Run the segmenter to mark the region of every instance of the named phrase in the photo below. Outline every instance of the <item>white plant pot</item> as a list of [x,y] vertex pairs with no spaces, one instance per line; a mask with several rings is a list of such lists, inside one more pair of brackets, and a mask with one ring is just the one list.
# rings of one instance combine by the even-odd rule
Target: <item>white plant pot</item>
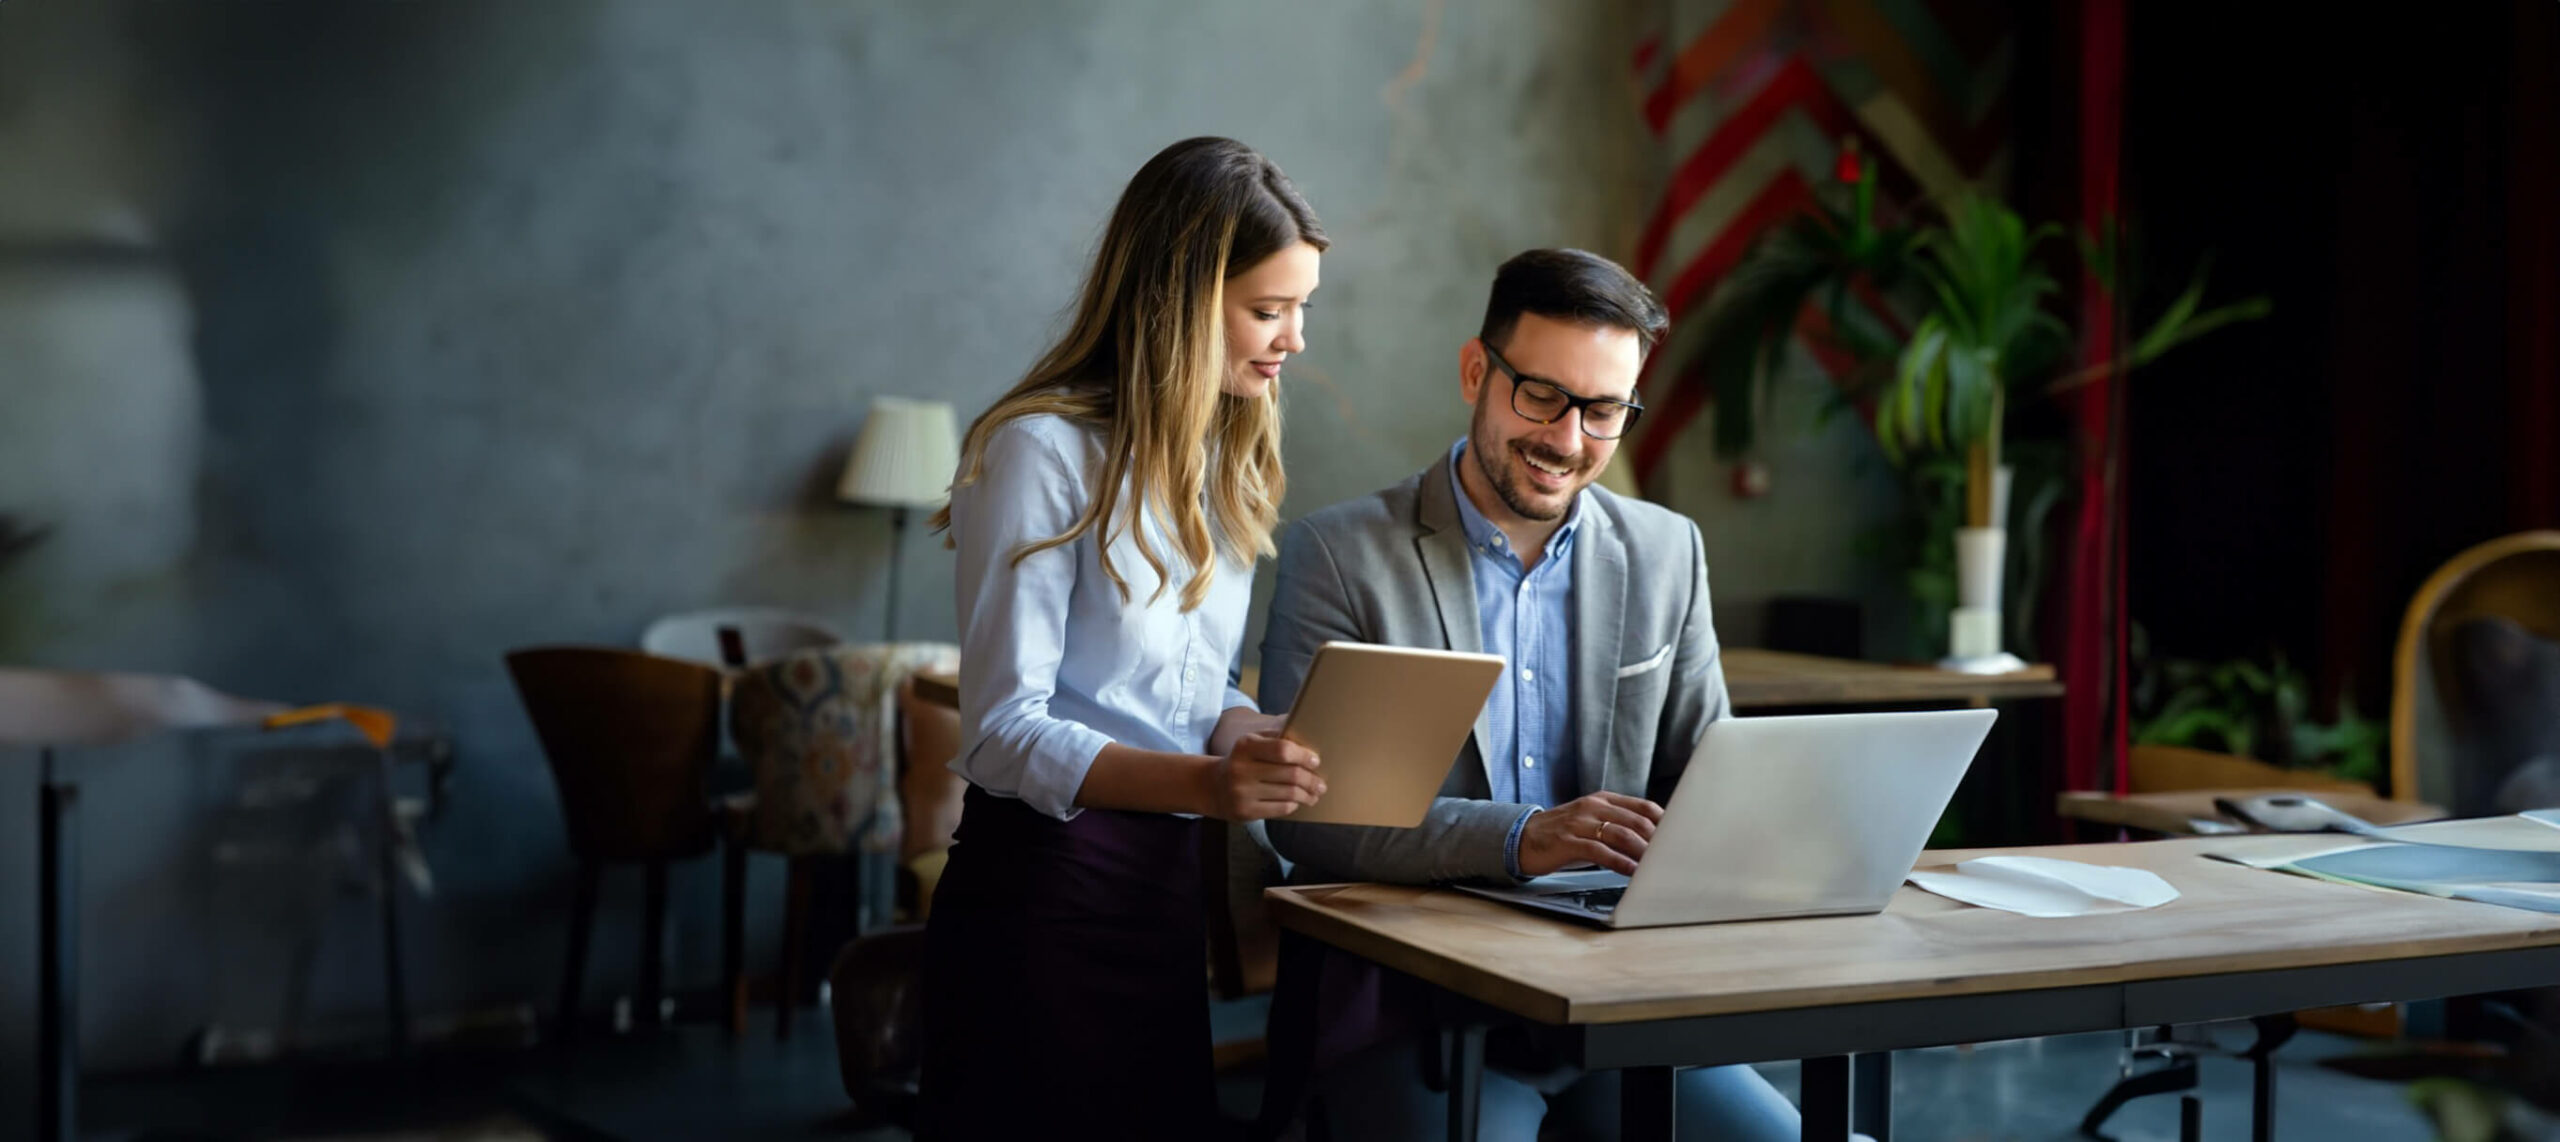
[[1943,668],[1971,673],[2004,673],[2025,668],[2025,662],[2002,649],[2002,588],[2005,566],[2005,528],[1958,528],[1955,534],[1958,604],[1949,614],[1949,657],[1940,663]]
[[2001,606],[2005,548],[2005,528],[1958,528],[1955,533],[1958,602],[1961,607],[1999,611]]

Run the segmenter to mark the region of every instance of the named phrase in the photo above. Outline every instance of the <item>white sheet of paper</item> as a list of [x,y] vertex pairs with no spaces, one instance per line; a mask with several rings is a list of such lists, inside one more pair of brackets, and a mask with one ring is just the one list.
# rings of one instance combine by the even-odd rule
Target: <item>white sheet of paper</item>
[[2126,911],[2152,907],[2177,899],[2180,893],[2157,875],[2146,870],[2025,856],[1994,856],[1960,862],[1953,872],[1912,872],[1907,879],[1917,887],[1961,902],[2036,917],[2062,917]]

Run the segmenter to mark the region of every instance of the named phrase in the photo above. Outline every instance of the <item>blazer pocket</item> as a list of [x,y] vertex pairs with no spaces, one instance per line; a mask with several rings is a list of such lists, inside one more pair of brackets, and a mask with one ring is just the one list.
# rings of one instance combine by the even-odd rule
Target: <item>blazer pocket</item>
[[1622,666],[1617,670],[1616,677],[1623,680],[1657,670],[1666,664],[1671,658],[1675,644],[1666,643],[1654,653],[1642,661]]

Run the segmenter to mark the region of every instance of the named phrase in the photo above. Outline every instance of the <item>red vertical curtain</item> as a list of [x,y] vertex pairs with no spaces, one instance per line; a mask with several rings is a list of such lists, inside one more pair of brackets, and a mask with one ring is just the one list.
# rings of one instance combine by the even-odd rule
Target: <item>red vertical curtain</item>
[[[2079,438],[2077,514],[2072,531],[2060,665],[2067,692],[2063,700],[2063,780],[2067,789],[2126,788],[2125,729],[2127,615],[2124,604],[2125,513],[2122,509],[2123,404],[2120,379],[2108,375],[2078,390],[2071,413]],[[2126,21],[2121,0],[2085,0],[2079,11],[2079,212],[2082,222],[2091,233],[2107,233],[2119,216]],[[2118,338],[2116,301],[2112,292],[2085,267],[2079,290],[2080,363],[2084,368],[2113,359]]]

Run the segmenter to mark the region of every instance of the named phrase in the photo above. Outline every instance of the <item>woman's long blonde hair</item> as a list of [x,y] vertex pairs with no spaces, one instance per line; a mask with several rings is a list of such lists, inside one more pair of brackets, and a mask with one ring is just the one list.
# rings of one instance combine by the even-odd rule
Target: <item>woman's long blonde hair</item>
[[[1165,560],[1137,522],[1142,511],[1157,518],[1192,577],[1182,593],[1181,610],[1193,610],[1206,598],[1221,553],[1243,565],[1273,553],[1271,535],[1285,491],[1280,449],[1277,384],[1255,399],[1224,395],[1223,284],[1271,255],[1303,241],[1321,252],[1330,245],[1311,209],[1276,164],[1234,140],[1204,136],[1169,145],[1136,172],[1113,213],[1079,297],[1071,327],[1021,381],[974,421],[964,439],[954,491],[980,479],[987,442],[995,431],[1018,417],[1053,414],[1104,427],[1108,441],[1084,513],[1063,533],[1017,549],[1014,562],[1098,531],[1102,568],[1127,602],[1131,590],[1109,554],[1116,537],[1128,532],[1159,582],[1152,603],[1172,580]],[[947,503],[930,521],[937,530],[950,527]]]

